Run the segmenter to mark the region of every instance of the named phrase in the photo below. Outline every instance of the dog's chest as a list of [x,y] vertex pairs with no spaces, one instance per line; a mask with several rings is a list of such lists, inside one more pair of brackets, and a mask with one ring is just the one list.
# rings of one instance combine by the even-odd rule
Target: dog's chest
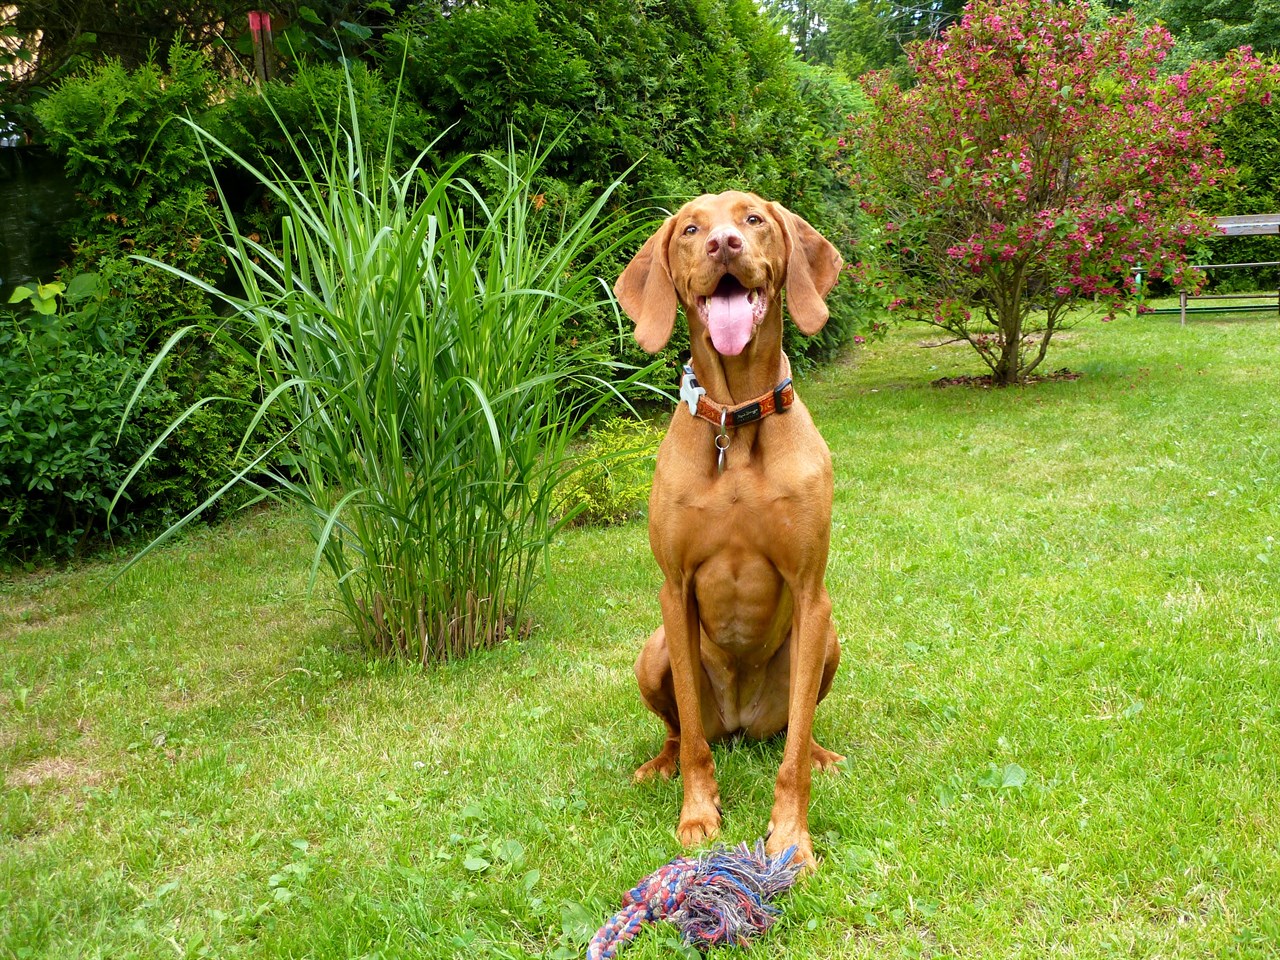
[[797,507],[795,498],[746,470],[727,474],[711,489],[689,488],[662,507],[653,532],[653,550],[667,573],[690,581],[706,636],[729,654],[749,661],[770,656],[789,630],[791,607],[787,578],[796,568],[797,525],[792,519]]
[[783,568],[798,539],[825,535],[820,528],[830,511],[829,460],[805,464],[764,456],[738,460],[721,473],[716,468],[714,458],[696,448],[676,448],[671,456],[660,456],[650,503],[650,533],[655,553],[665,568],[664,556],[685,567],[696,566],[721,553],[757,553]]
[[693,573],[693,592],[697,602],[698,616],[708,637],[718,646],[736,658],[752,661],[767,660],[788,631],[791,617],[791,595],[777,566],[762,552],[751,549],[729,548],[709,556]]
[[660,491],[651,504],[651,518],[666,536],[679,543],[679,551],[688,563],[701,564],[712,556],[725,552],[756,552],[768,556],[773,542],[772,530],[788,526],[795,499],[788,491],[769,481],[760,470],[738,469],[721,475],[699,476],[690,472],[671,485],[669,491]]

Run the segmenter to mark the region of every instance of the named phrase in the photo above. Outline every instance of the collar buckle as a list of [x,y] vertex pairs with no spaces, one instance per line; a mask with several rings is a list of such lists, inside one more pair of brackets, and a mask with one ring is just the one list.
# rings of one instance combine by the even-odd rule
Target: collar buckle
[[706,390],[700,386],[692,368],[691,364],[684,364],[683,373],[681,378],[679,391],[680,401],[687,404],[691,415],[698,417],[698,410],[699,398],[706,394]]
[[785,394],[788,388],[793,386],[792,379],[789,375],[773,390],[774,408],[774,412],[786,412],[789,408],[790,404]]

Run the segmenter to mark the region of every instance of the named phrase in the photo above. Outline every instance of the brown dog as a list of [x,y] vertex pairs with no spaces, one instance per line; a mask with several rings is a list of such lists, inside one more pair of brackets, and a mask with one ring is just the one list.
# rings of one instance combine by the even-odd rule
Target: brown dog
[[828,691],[841,656],[824,579],[829,547],[833,481],[830,453],[805,407],[794,396],[782,344],[782,293],[793,320],[805,335],[815,334],[829,319],[825,301],[843,265],[838,251],[803,219],[752,194],[731,192],[696,198],[666,220],[625,269],[614,289],[620,304],[634,322],[637,342],[651,354],[663,348],[672,333],[679,301],[688,317],[692,356],[680,389],[682,399],[660,448],[650,500],[649,541],[665,579],[660,596],[663,624],[651,635],[634,666],[642,698],[668,727],[664,748],[634,773],[637,780],[683,772],[684,799],[677,832],[685,846],[716,836],[720,827],[720,803],[709,742],[741,731],[759,739],[789,731],[776,785],[767,850],[775,854],[793,845],[807,869],[816,865],[808,828],[811,765],[828,770],[842,758],[811,739],[816,705]]

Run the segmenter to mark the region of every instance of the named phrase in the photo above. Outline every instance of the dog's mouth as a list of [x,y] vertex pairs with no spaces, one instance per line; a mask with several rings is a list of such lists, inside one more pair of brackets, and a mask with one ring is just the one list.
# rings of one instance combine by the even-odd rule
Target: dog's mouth
[[735,356],[741,353],[762,321],[767,310],[767,299],[764,288],[747,288],[734,276],[726,274],[720,280],[715,290],[708,296],[698,296],[697,301],[698,312],[710,335],[715,349],[722,355]]

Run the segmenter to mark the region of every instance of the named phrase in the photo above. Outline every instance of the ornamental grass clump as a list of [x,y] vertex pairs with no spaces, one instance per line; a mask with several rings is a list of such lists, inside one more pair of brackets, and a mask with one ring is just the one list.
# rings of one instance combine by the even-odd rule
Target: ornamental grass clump
[[[391,136],[377,158],[361,143],[353,95],[347,116],[324,144],[292,143],[305,173],[295,181],[256,167],[201,130],[209,154],[234,161],[263,186],[285,214],[275,243],[230,230],[222,242],[243,294],[208,289],[232,309],[220,332],[252,359],[261,380],[259,403],[241,448],[242,467],[213,498],[241,482],[306,511],[316,544],[311,578],[326,565],[345,613],[375,650],[430,662],[454,658],[523,629],[525,604],[544,566],[545,549],[558,521],[556,489],[575,463],[566,448],[602,404],[637,379],[612,369],[600,344],[577,346],[569,326],[594,311],[612,309],[597,269],[630,232],[625,218],[601,216],[614,187],[607,188],[579,217],[556,216],[532,190],[540,159],[509,153],[460,160],[439,173],[429,173],[423,155],[401,174],[391,171]],[[461,173],[480,162],[491,187],[483,191]],[[253,447],[264,423],[283,424],[270,443]],[[171,338],[150,368],[152,373],[187,331]],[[163,435],[139,462],[160,454]]]

